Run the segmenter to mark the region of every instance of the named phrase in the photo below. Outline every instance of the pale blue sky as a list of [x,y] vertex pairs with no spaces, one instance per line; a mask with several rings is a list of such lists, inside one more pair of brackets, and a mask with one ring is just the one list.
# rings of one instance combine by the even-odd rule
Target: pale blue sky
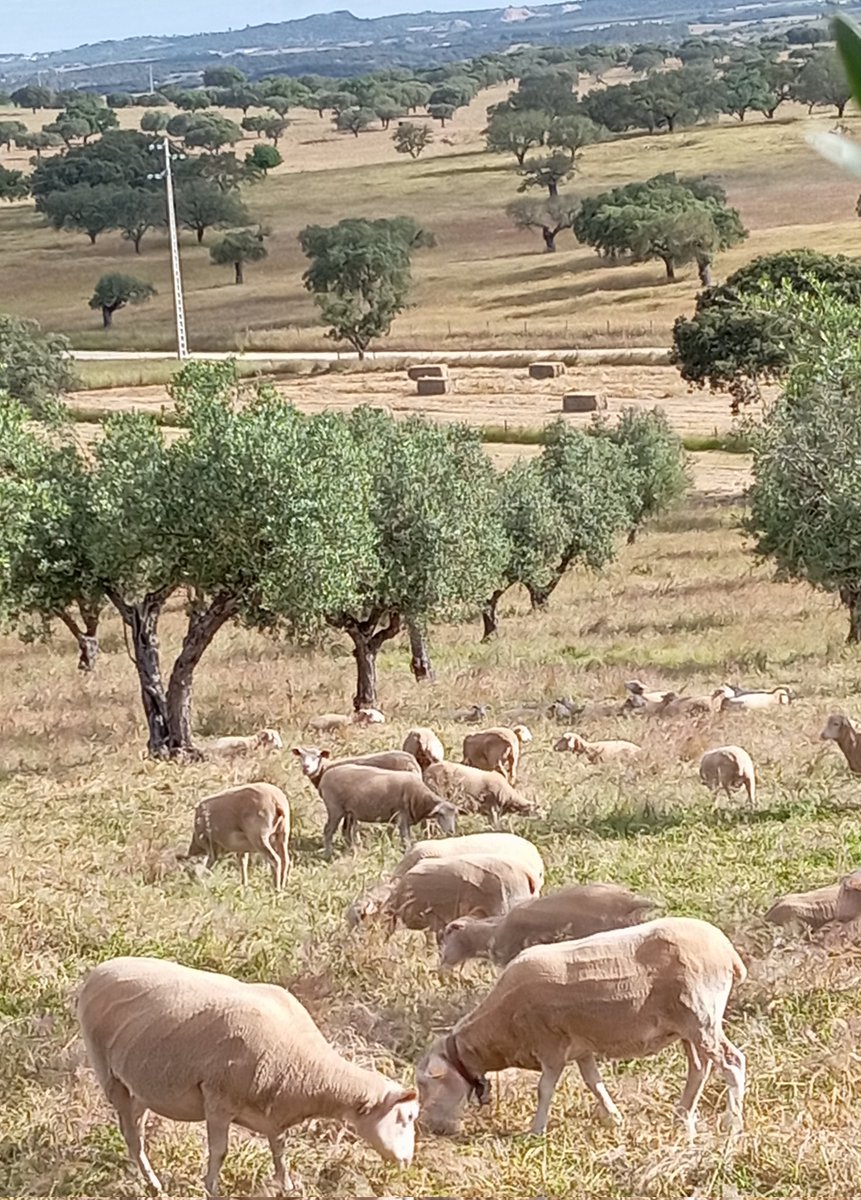
[[3,0],[0,4],[4,18],[0,53],[24,53],[71,48],[81,44],[138,35],[209,32],[303,17],[315,13],[347,9],[360,18],[407,12],[471,10],[486,7],[503,7],[505,0],[334,0],[202,0],[147,0],[142,4],[100,3],[95,0]]

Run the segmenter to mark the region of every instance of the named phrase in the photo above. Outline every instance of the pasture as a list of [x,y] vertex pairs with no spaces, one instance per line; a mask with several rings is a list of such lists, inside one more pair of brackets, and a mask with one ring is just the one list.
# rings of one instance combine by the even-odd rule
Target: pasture
[[[611,879],[654,897],[669,911],[708,918],[731,934],[751,972],[732,997],[726,1032],[748,1054],[749,1084],[745,1134],[731,1149],[716,1130],[724,1085],[709,1082],[693,1146],[671,1120],[684,1069],[678,1047],[647,1061],[606,1067],[605,1078],[626,1119],[623,1129],[608,1131],[591,1119],[592,1104],[572,1068],[562,1080],[544,1142],[524,1134],[534,1102],[535,1076],[509,1071],[496,1080],[491,1108],[471,1111],[460,1139],[420,1137],[413,1167],[400,1177],[354,1138],[323,1124],[299,1129],[288,1139],[290,1162],[310,1196],[600,1197],[604,1200],[753,1197],[843,1197],[855,1194],[861,1169],[856,1112],[860,1015],[855,954],[826,952],[764,925],[759,917],[778,893],[832,881],[861,859],[858,788],[835,747],[817,740],[826,715],[839,707],[856,716],[858,658],[844,648],[845,619],[828,598],[779,582],[746,555],[737,524],[746,459],[700,456],[685,506],[648,529],[604,575],[573,574],[562,583],[547,612],[535,617],[517,592],[505,597],[500,640],[481,646],[477,623],[432,629],[436,683],[420,687],[411,680],[406,644],[389,643],[381,658],[381,701],[390,723],[329,742],[341,752],[398,746],[412,724],[433,725],[454,758],[465,730],[450,714],[475,700],[491,703],[494,722],[525,700],[545,705],[558,696],[617,697],[632,676],[695,694],[728,680],[793,686],[799,698],[790,708],[689,720],[606,719],[580,728],[587,736],[632,737],[647,750],[643,759],[626,767],[590,767],[551,749],[560,729],[538,710],[521,770],[524,790],[546,809],[543,819],[503,819],[538,844],[548,865],[548,885]],[[443,977],[422,934],[346,929],[346,904],[397,861],[400,851],[388,831],[366,826],[359,853],[338,852],[331,866],[321,860],[322,806],[287,748],[315,740],[302,726],[315,713],[348,707],[355,676],[346,644],[331,636],[321,648],[296,647],[228,626],[203,660],[194,694],[200,737],[278,727],[286,741],[284,753],[231,765],[165,766],[145,761],[137,685],[118,622],[110,621],[96,675],[82,679],[70,639],[45,646],[0,640],[3,736],[0,740],[0,910],[0,1022],[4,1045],[1,1067],[0,1193],[125,1198],[141,1194],[115,1123],[87,1067],[73,1017],[73,994],[86,967],[116,953],[156,954],[201,967],[288,984],[344,1053],[407,1081],[424,1047],[490,988],[494,971],[480,962]],[[186,876],[173,856],[187,844],[192,809],[200,796],[253,777],[283,786],[294,810],[293,875],[278,897],[259,863],[244,894],[229,860],[199,881]],[[696,760],[705,747],[738,741],[750,750],[759,771],[759,796],[752,812],[739,797],[715,807],[696,777]],[[202,1129],[152,1120],[152,1161],[172,1195],[200,1194]],[[234,1130],[222,1180],[226,1195],[261,1194],[271,1167],[265,1144]],[[166,658],[182,626],[177,613],[164,621]],[[482,828],[478,818],[462,819],[463,832]]]

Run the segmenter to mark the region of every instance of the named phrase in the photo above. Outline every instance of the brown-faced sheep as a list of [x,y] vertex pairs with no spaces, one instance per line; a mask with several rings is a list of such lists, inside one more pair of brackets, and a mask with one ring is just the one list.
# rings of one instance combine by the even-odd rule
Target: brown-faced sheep
[[248,856],[256,852],[271,864],[275,889],[280,890],[286,880],[290,867],[288,849],[290,826],[289,804],[282,790],[271,784],[263,782],[237,786],[205,798],[198,804],[194,814],[193,833],[187,854],[178,856],[180,861],[203,856],[205,867],[210,867],[221,854],[237,854],[239,858],[242,885],[248,885]]
[[842,714],[832,714],[828,718],[820,736],[821,740],[832,740],[836,742],[840,749],[850,770],[854,773],[861,774],[861,725]]
[[466,736],[463,741],[463,763],[481,770],[496,772],[503,776],[512,787],[516,784],[517,769],[521,752],[522,746],[532,741],[532,735],[525,726],[517,725],[512,728],[498,727],[485,730]]

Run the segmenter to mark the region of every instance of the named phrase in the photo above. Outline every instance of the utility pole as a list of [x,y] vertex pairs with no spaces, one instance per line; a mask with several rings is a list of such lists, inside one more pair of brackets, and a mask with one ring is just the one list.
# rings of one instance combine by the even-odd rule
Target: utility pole
[[177,357],[182,362],[189,357],[181,275],[181,268],[171,165],[172,156],[181,159],[186,155],[172,155],[169,138],[165,135],[163,142],[150,145],[149,150],[162,149],[164,154],[164,168],[162,172],[149,174],[147,179],[164,179],[166,190],[166,202],[171,253],[171,258],[177,338]]
[[151,62],[149,65],[149,91],[151,94],[154,93],[154,82],[153,67]]

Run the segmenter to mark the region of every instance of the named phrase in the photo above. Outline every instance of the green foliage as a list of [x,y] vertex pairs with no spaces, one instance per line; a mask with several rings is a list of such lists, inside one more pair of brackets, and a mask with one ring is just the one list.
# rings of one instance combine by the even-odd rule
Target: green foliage
[[397,152],[410,155],[413,160],[418,159],[426,148],[433,142],[434,137],[433,130],[427,125],[421,125],[410,122],[402,122],[394,132],[392,138]]
[[140,125],[141,131],[152,133],[161,133],[167,130],[170,118],[163,112],[156,110],[148,110],[141,115]]
[[51,193],[68,190],[82,184],[93,186],[104,185],[142,187],[147,186],[147,176],[160,169],[158,154],[149,149],[152,139],[143,133],[129,130],[110,130],[95,142],[85,146],[74,147],[65,154],[53,156],[38,163],[32,175],[31,186],[39,211],[43,210],[44,199]]
[[500,593],[512,585],[521,584],[535,591],[546,592],[551,591],[568,542],[568,527],[548,482],[547,474],[539,458],[516,463],[500,476],[498,487],[498,518],[504,532],[507,553],[495,590]]
[[233,145],[242,138],[242,130],[234,122],[216,113],[207,112],[194,116],[188,123],[182,137],[187,147],[200,148],[216,154],[227,145]]
[[597,125],[618,133],[641,127],[644,123],[643,108],[628,84],[612,84],[605,88],[590,91],[582,101],[582,107],[587,116]]
[[773,89],[768,74],[768,64],[762,58],[747,58],[729,64],[721,75],[721,109],[728,114],[735,116],[742,122],[749,110],[767,112],[772,104]]
[[100,310],[102,314],[104,327],[109,328],[112,323],[112,317],[115,312],[129,304],[136,305],[145,302],[156,294],[156,289],[149,283],[121,273],[107,273],[98,280],[93,295],[88,302],[91,309]]
[[602,128],[587,116],[577,114],[568,116],[555,118],[550,127],[547,137],[547,144],[551,149],[565,151],[573,160],[582,148],[601,140],[605,132]]
[[552,66],[540,67],[522,75],[517,88],[509,97],[508,106],[514,111],[539,111],[545,113],[549,119],[565,117],[575,114],[578,106],[574,89],[577,79],[577,70],[570,64],[563,67]]
[[246,82],[246,76],[239,68],[231,65],[207,68],[203,75],[203,84],[205,88],[229,88]]
[[630,493],[632,531],[649,518],[667,510],[683,497],[689,484],[682,440],[672,427],[664,412],[659,408],[648,410],[631,406],[623,409],[615,426],[602,419],[594,421],[592,432],[610,440],[626,452],[635,479]]
[[362,358],[372,339],[388,334],[393,320],[406,305],[411,283],[411,254],[413,250],[433,244],[433,238],[411,219],[402,218],[374,220],[347,219],[332,227],[309,226],[299,234],[300,246],[312,263],[302,278],[306,289],[312,293],[324,320],[330,327],[327,337],[348,342]]
[[192,113],[200,111],[209,107],[211,103],[211,98],[208,92],[201,89],[181,90],[174,93],[171,97],[175,105],[187,113]]
[[151,189],[125,187],[111,190],[106,198],[112,227],[119,230],[124,240],[130,241],[134,246],[136,253],[140,254],[142,241],[146,232],[165,223],[165,209],[163,196]]
[[9,169],[0,166],[0,200],[15,201],[25,199],[29,196],[30,192],[29,180],[23,172]]
[[34,113],[39,109],[52,107],[54,102],[53,94],[50,89],[41,86],[27,85],[12,92],[11,100],[17,107],[28,108]]
[[104,105],[99,98],[88,94],[81,94],[67,104],[65,108],[58,116],[54,127],[49,127],[49,132],[53,128],[64,137],[63,128],[84,130],[71,136],[81,136],[86,142],[90,136],[101,134],[118,127],[118,119],[114,110]]
[[265,116],[243,117],[242,128],[248,131],[261,133],[276,145],[285,131],[289,126],[289,121],[281,117]]
[[19,402],[34,416],[42,416],[54,409],[58,398],[73,387],[75,378],[69,357],[70,343],[62,335],[43,332],[38,323],[9,314],[0,314],[0,391]]
[[556,153],[526,161],[520,173],[524,177],[517,191],[524,192],[532,188],[546,188],[550,198],[558,197],[558,187],[572,176],[575,170],[575,161],[573,155],[563,152]]
[[106,103],[109,108],[114,109],[120,109],[133,106],[135,102],[135,98],[132,94],[125,92],[109,93],[106,97]]
[[673,333],[673,360],[686,382],[729,392],[733,397],[733,411],[759,395],[759,383],[780,379],[789,365],[793,322],[786,323],[780,313],[769,312],[762,300],[779,288],[787,288],[800,298],[819,285],[850,303],[861,304],[861,264],[846,257],[802,249],[758,257],[730,276],[723,286],[710,288],[699,294],[693,318],[677,318]]
[[837,594],[850,611],[849,641],[861,641],[861,567],[856,550],[861,536],[861,492],[857,485],[861,463],[861,323],[858,305],[815,285],[802,296],[789,287],[774,293],[770,302],[781,325],[792,328],[791,356],[779,401],[767,413],[755,447],[752,485],[749,495],[748,531],[755,535],[755,553],[773,559],[781,576],[803,580],[815,587]]
[[573,228],[580,205],[579,199],[558,196],[540,200],[529,199],[525,197],[509,204],[506,211],[518,229],[537,229],[541,231],[547,253],[556,251],[556,239],[560,233]]
[[432,118],[439,121],[442,127],[445,128],[447,122],[453,118],[456,113],[456,109],[453,105],[441,104],[428,104],[427,109],[428,115]]
[[233,265],[235,272],[235,281],[238,285],[244,282],[244,273],[243,268],[245,263],[262,261],[269,255],[264,242],[265,234],[263,230],[242,229],[230,231],[221,239],[213,244],[210,249],[210,260],[217,265]]
[[631,94],[640,110],[640,124],[651,130],[662,129],[672,134],[678,126],[695,124],[699,120],[713,116],[720,108],[722,97],[720,85],[709,67],[684,66],[677,69],[659,73],[630,85]]
[[28,133],[27,126],[22,122],[15,120],[2,120],[0,123],[0,145],[5,146],[7,152],[11,150],[12,142],[17,140]]
[[356,137],[370,128],[377,121],[377,115],[373,109],[356,106],[352,106],[339,111],[334,119],[335,125],[339,132],[351,133]]
[[41,154],[45,149],[56,148],[64,143],[59,135],[42,131],[16,135],[15,141],[17,146],[24,149],[32,150],[36,153],[37,162],[41,162]]
[[177,219],[182,226],[195,232],[198,243],[202,243],[207,228],[225,228],[243,226],[249,224],[249,214],[244,204],[234,192],[222,190],[217,183],[204,179],[189,178],[178,182],[175,197]]
[[488,124],[484,132],[487,150],[497,153],[513,153],[521,167],[529,150],[533,147],[542,145],[550,127],[551,122],[546,113],[538,110],[511,110],[506,106],[500,105],[490,111]]
[[799,72],[793,88],[793,93],[796,99],[811,109],[816,105],[836,107],[838,117],[842,117],[845,107],[852,95],[852,91],[842,59],[836,49],[828,47],[817,51],[804,65]]
[[264,176],[269,170],[283,164],[283,157],[275,146],[262,145],[258,144],[246,156],[246,161],[253,170],[263,172]]
[[40,201],[41,210],[54,229],[75,232],[83,232],[89,237],[91,244],[95,244],[99,235],[114,227],[111,201],[115,190],[111,186],[82,183],[65,190],[51,192]]

